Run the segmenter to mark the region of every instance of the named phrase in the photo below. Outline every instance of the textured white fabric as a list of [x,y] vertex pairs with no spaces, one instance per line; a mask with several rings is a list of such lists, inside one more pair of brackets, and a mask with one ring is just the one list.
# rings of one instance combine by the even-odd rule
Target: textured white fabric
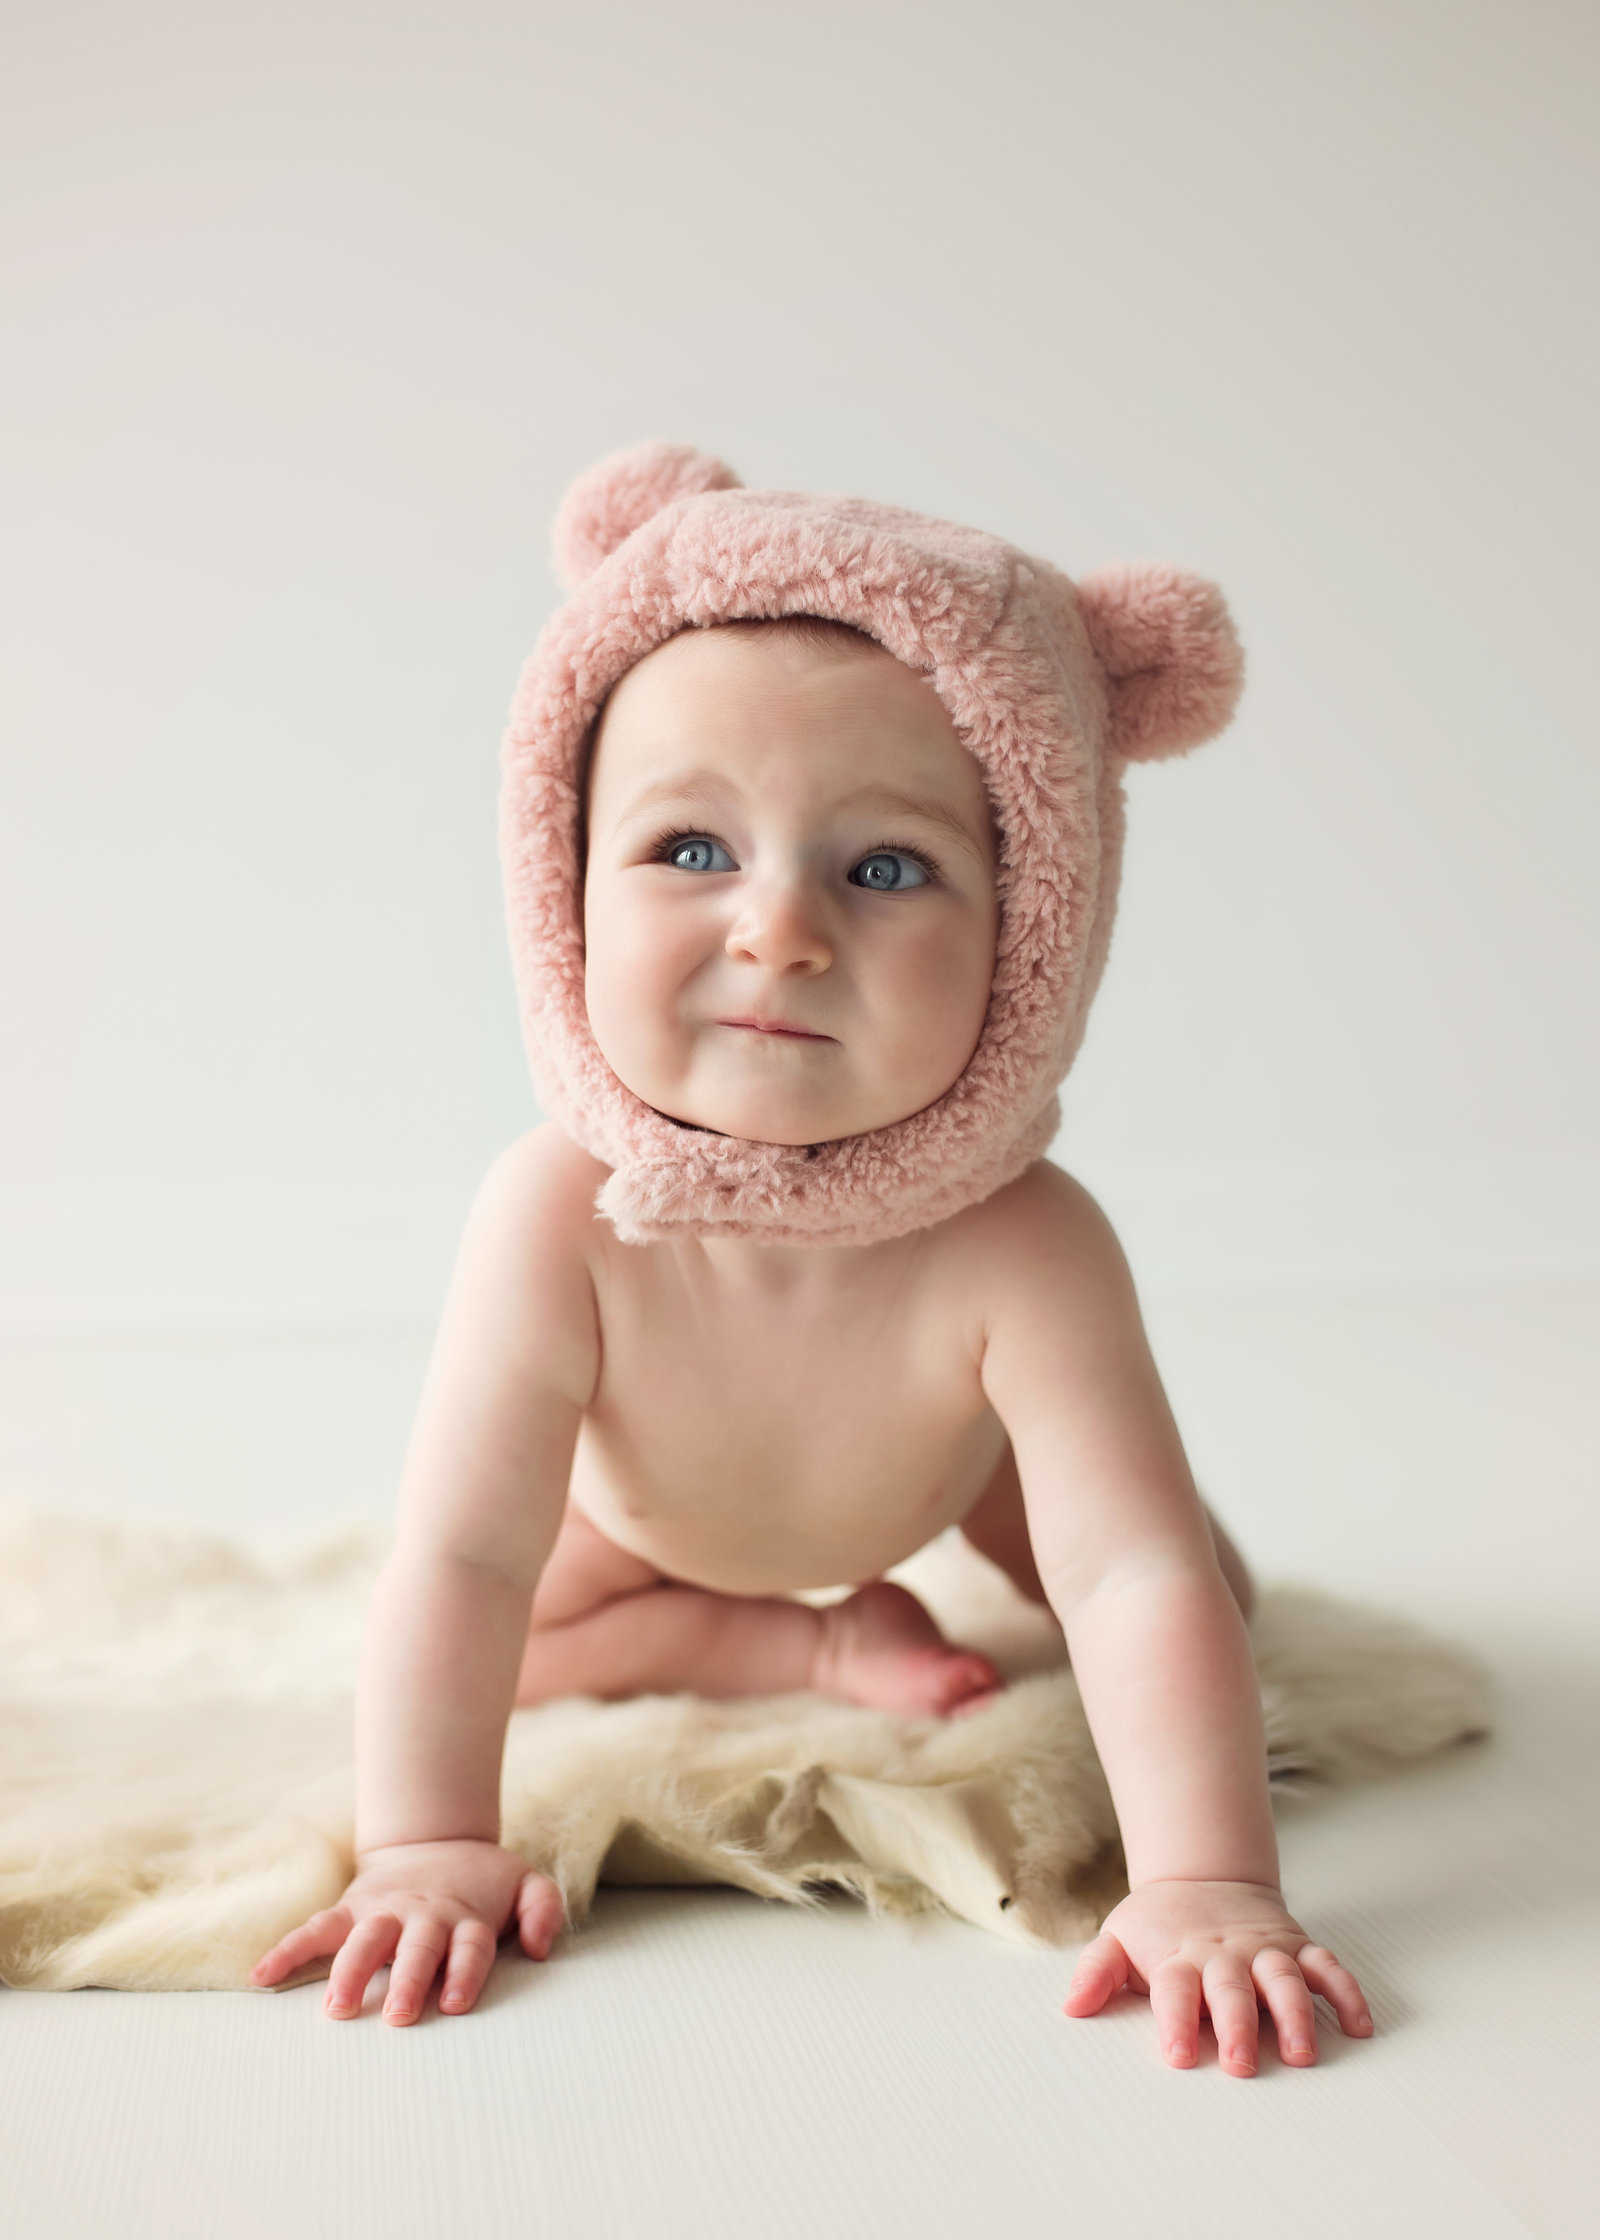
[[[284,1558],[197,1530],[0,1509],[0,1980],[40,1988],[244,1988],[251,1963],[290,1926],[338,1898],[351,1869],[350,1689],[363,1606],[385,1544],[373,1527],[355,1526]],[[1121,1888],[1114,1816],[1055,1628],[952,1535],[900,1570],[954,1636],[989,1649],[1015,1682],[990,1708],[957,1722],[910,1721],[807,1695],[717,1703],[661,1696],[613,1706],[575,1700],[513,1715],[505,1759],[503,1840],[560,1881],[576,1925],[598,1882],[725,1882],[796,1903],[818,1886],[846,1887],[888,1912],[938,1906],[1024,1942],[1085,1936]],[[1343,1782],[1484,1728],[1484,1684],[1474,1660],[1408,1626],[1310,1594],[1269,1592],[1253,1625],[1274,1774]]]

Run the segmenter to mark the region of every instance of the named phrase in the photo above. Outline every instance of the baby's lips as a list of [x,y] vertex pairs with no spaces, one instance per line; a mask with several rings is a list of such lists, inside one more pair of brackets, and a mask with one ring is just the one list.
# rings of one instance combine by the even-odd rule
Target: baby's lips
[[815,1041],[832,1041],[836,1039],[819,1031],[788,1022],[741,1016],[718,1019],[715,1023],[726,1028]]

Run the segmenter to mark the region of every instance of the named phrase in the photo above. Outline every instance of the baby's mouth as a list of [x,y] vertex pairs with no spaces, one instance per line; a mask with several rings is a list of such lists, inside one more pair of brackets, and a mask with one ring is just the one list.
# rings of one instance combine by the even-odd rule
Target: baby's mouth
[[716,1023],[729,1029],[818,1041],[834,1041],[833,1037],[787,1023],[746,1017],[720,1019]]

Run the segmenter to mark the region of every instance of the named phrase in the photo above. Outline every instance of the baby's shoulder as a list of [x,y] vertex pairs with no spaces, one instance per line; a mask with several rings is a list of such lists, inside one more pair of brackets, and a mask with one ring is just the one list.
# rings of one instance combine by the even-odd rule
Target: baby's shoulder
[[596,1219],[594,1199],[606,1172],[553,1126],[542,1126],[513,1141],[491,1164],[475,1196],[458,1253],[446,1318],[469,1330],[469,1349],[479,1357],[509,1348],[514,1356],[538,1363],[543,1381],[583,1402],[592,1391],[598,1368],[598,1326],[591,1258]]
[[1039,1159],[1012,1183],[947,1224],[952,1267],[972,1292],[994,1306],[1024,1304],[1045,1294],[1104,1292],[1108,1286],[1119,1290],[1129,1283],[1127,1263],[1109,1219],[1085,1185],[1048,1159]]
[[510,1205],[529,1205],[551,1213],[571,1211],[590,1221],[594,1218],[594,1201],[610,1170],[582,1149],[554,1122],[543,1122],[518,1137],[499,1154],[485,1176],[483,1188],[504,1199]]
[[554,1123],[543,1123],[514,1140],[493,1161],[480,1184],[469,1221],[469,1235],[476,1233],[493,1251],[534,1271],[586,1265],[592,1250],[597,1224],[595,1198],[609,1171],[579,1147]]

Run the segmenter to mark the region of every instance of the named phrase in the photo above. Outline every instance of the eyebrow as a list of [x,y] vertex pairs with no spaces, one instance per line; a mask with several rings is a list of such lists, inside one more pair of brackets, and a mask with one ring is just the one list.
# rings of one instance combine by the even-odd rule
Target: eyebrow
[[979,855],[985,853],[981,837],[958,811],[940,802],[902,793],[894,789],[870,786],[860,789],[845,799],[841,807],[877,808],[887,815],[909,815],[931,823],[978,851]]
[[658,780],[628,800],[624,814],[631,816],[655,807],[669,804],[714,799],[726,800],[733,797],[737,789],[718,773],[697,771]]
[[[984,839],[959,812],[943,803],[885,787],[865,786],[843,798],[838,806],[843,809],[875,810],[886,816],[909,816],[934,825],[982,856],[987,856]],[[668,804],[694,804],[734,798],[738,789],[719,772],[695,771],[655,781],[631,800],[624,813],[631,817]]]

